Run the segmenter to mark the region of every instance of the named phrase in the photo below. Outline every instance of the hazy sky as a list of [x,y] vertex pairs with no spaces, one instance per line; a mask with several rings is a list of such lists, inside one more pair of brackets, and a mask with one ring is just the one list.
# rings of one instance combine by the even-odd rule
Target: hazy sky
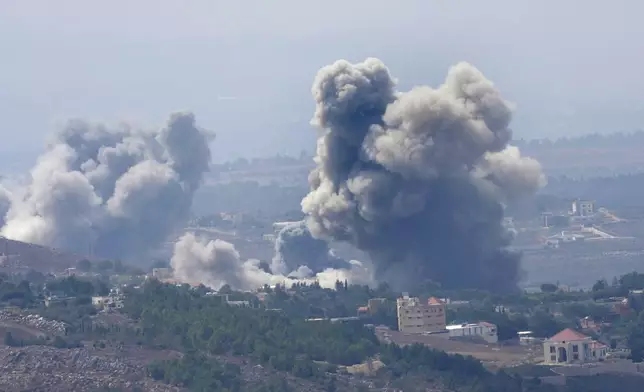
[[309,90],[318,68],[342,57],[356,62],[370,56],[382,58],[405,89],[415,84],[440,84],[450,64],[465,59],[480,68],[517,106],[514,127],[517,137],[540,137],[644,129],[644,23],[644,3],[637,1],[548,1],[348,0],[226,0],[0,0],[0,162],[6,170],[30,165],[48,136],[69,116],[116,122],[123,119],[145,124],[160,124],[171,110],[192,109],[202,125],[219,133],[214,148],[217,161],[243,156],[262,156],[278,152],[295,153],[304,148],[313,150],[315,133],[307,126],[314,106]]

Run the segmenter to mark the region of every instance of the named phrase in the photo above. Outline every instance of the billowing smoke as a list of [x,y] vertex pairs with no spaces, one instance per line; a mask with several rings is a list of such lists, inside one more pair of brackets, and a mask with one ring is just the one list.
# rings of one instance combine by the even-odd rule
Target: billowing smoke
[[305,265],[312,274],[317,274],[329,268],[335,269],[346,268],[350,265],[344,260],[334,255],[330,250],[326,241],[313,238],[304,220],[290,224],[281,229],[275,242],[275,255],[271,267],[273,272],[287,274],[297,270]]
[[357,65],[342,60],[321,69],[316,76],[312,91],[317,105],[312,123],[322,131],[317,147],[316,167],[309,176],[311,192],[301,201],[307,224],[314,238],[346,241],[367,252],[374,263],[376,277],[403,291],[431,280],[448,288],[476,288],[502,291],[515,289],[519,276],[519,255],[507,250],[511,238],[502,225],[504,203],[533,193],[544,185],[545,178],[537,161],[521,156],[517,148],[508,146],[512,133],[509,127],[512,111],[510,105],[477,69],[466,63],[459,63],[451,68],[443,85],[437,88],[418,86],[407,92],[396,92],[396,83],[383,63],[371,58]]
[[191,233],[186,233],[176,242],[171,260],[171,265],[175,278],[182,282],[194,284],[202,284],[217,290],[226,284],[237,290],[252,290],[266,285],[284,284],[288,286],[297,282],[311,283],[317,281],[323,287],[333,288],[337,280],[342,281],[346,280],[358,284],[368,284],[372,282],[369,272],[362,264],[356,261],[349,262],[345,269],[335,269],[329,268],[314,274],[309,267],[301,266],[288,276],[277,273],[272,273],[262,268],[258,260],[251,260],[243,261],[233,245],[225,241],[219,240],[208,240]]
[[79,120],[70,121],[47,148],[32,170],[29,183],[12,202],[1,234],[12,239],[87,253],[91,247],[94,254],[102,257],[131,259],[141,255],[162,242],[187,219],[193,196],[210,164],[210,152],[208,144],[213,134],[198,127],[192,113],[176,113],[171,115],[166,125],[156,132],[147,132],[134,129],[126,125],[113,129]]
[[6,215],[11,205],[12,196],[8,189],[6,189],[0,182],[0,227],[4,226]]

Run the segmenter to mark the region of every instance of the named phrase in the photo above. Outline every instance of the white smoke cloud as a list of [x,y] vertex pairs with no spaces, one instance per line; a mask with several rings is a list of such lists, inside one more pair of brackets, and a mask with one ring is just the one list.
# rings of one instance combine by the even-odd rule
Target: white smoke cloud
[[203,284],[216,290],[227,284],[235,290],[253,290],[261,287],[266,284],[270,285],[281,284],[289,286],[295,283],[305,283],[309,284],[318,281],[321,287],[334,288],[336,281],[347,281],[356,284],[373,284],[373,279],[370,269],[358,261],[350,261],[347,269],[338,269],[328,268],[316,274],[308,267],[302,266],[289,274],[275,274],[267,272],[260,268],[258,260],[241,260],[240,256],[232,244],[221,240],[209,240],[191,233],[186,233],[176,242],[171,262],[175,278],[181,282],[193,284]]

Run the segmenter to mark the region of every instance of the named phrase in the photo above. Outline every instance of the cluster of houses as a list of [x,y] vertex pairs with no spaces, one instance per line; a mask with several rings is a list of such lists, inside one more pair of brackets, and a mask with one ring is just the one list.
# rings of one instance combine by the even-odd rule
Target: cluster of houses
[[446,307],[450,303],[449,299],[440,299],[435,297],[431,297],[424,302],[417,297],[410,297],[406,294],[397,299],[397,305],[398,331],[408,334],[428,334],[447,333],[450,339],[464,339],[484,342],[485,343],[498,343],[498,337],[497,326],[491,323],[484,321],[447,325],[446,312]]
[[[397,299],[398,330],[406,334],[447,334],[449,339],[467,340],[487,344],[493,344],[498,343],[498,330],[496,325],[485,321],[447,325],[446,320],[446,310],[449,300],[431,297],[425,301],[405,295]],[[610,347],[578,331],[571,329],[564,330],[547,339],[534,338],[530,331],[519,332],[519,340],[521,344],[543,344],[543,364],[576,364],[603,361],[609,353]],[[580,323],[582,327],[592,330],[600,327],[589,318],[583,318]],[[368,308],[360,308],[359,312],[368,311]]]

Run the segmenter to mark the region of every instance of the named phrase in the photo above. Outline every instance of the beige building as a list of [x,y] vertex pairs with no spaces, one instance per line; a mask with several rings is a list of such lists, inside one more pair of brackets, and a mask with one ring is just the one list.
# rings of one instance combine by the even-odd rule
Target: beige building
[[437,298],[431,297],[425,302],[421,302],[419,298],[414,297],[405,296],[397,299],[397,305],[398,327],[399,331],[406,333],[445,332],[446,323],[445,304]]
[[544,362],[550,364],[565,364],[594,362],[605,359],[608,350],[607,346],[583,334],[569,328],[562,331],[550,338],[544,341]]

